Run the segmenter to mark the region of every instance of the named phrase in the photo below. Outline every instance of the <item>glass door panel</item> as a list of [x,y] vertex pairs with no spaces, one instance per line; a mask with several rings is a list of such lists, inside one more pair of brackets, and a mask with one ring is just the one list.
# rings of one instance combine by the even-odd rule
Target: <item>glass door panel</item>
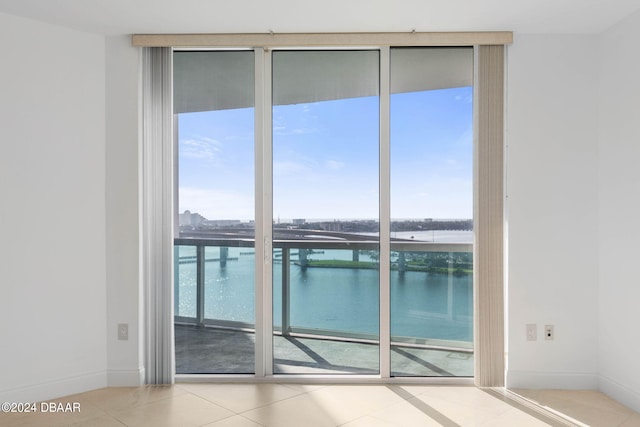
[[391,50],[390,151],[391,191],[391,274],[390,280],[391,325],[391,376],[473,376],[473,288],[472,284],[473,204],[472,160],[473,156],[473,48],[396,48]]
[[209,373],[254,373],[255,312],[255,255],[253,239],[255,234],[254,173],[254,51],[185,51],[174,53],[174,107],[177,142],[177,202],[178,220],[175,243],[176,262],[175,299],[176,374]]
[[[389,303],[391,340],[390,371],[392,376],[473,376],[473,194],[472,171],[473,143],[473,48],[391,48],[390,53],[390,116],[380,117],[380,62],[378,50],[271,50],[271,97],[266,97],[271,113],[272,150],[264,155],[272,159],[273,201],[272,350],[274,374],[380,374],[380,307]],[[176,200],[175,277],[176,373],[255,373],[255,172],[254,127],[255,53],[251,51],[183,51],[174,53],[174,101],[177,169]],[[390,165],[391,258],[389,296],[380,300],[380,224],[379,169]],[[384,129],[388,119],[390,127],[390,158],[380,158],[380,123]]]
[[319,373],[346,374],[379,372],[379,196],[379,51],[273,51],[273,120],[273,279],[274,335],[273,339],[274,373]]

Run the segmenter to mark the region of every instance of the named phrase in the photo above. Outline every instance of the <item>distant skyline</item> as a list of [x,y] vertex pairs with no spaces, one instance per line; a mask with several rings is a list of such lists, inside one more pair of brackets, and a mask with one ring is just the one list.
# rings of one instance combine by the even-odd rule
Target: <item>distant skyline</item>
[[[337,219],[378,219],[378,177],[379,101],[377,96],[273,107],[273,146],[274,218]],[[465,87],[391,95],[391,218],[439,219],[472,218],[472,87]],[[254,108],[179,114],[179,211],[197,212],[209,219],[254,220]]]

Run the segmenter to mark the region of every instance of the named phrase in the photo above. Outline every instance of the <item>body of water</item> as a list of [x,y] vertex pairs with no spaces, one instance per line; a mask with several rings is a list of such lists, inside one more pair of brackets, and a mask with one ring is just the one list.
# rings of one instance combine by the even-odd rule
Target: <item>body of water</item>
[[[310,267],[306,269],[291,262],[290,267],[290,327],[312,330],[337,331],[343,334],[355,333],[360,335],[377,336],[379,328],[379,274],[378,269]],[[433,339],[471,342],[473,338],[473,290],[471,274],[449,274],[420,271],[392,271],[390,295],[391,307],[391,332],[393,337],[404,337],[412,339]],[[229,248],[227,266],[222,268],[219,261],[220,247],[206,247],[205,258],[213,260],[205,263],[205,318],[251,323],[255,323],[254,280],[255,258],[252,248]],[[196,263],[178,265],[177,316],[196,317]],[[282,323],[282,274],[281,249],[276,249],[274,253],[273,276],[273,311],[274,327],[279,328]],[[353,250],[317,250],[308,257],[312,260],[352,260]],[[195,247],[181,246],[176,248],[181,258],[196,256]],[[450,233],[449,240],[468,242],[469,232],[439,232]],[[360,252],[359,261],[373,261],[367,252]],[[297,249],[291,249],[291,260],[298,260]],[[450,254],[434,253],[445,261]],[[419,239],[427,240],[431,231]],[[416,257],[425,256],[418,253]]]

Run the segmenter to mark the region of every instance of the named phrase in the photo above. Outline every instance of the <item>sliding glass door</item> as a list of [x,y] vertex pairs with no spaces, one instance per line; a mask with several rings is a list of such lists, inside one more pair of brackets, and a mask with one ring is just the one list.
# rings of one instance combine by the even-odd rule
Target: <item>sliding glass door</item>
[[391,248],[392,252],[390,290],[391,318],[391,376],[473,376],[473,261],[472,257],[473,229],[473,50],[469,48],[397,48],[390,51],[391,100],[390,105]]
[[[386,48],[382,49],[174,51],[174,105],[176,137],[175,268],[176,373],[254,374],[262,360],[266,374],[303,374],[405,376],[473,376],[473,52],[473,48]],[[267,228],[256,235],[256,224],[270,224]],[[268,275],[255,274],[265,264]],[[253,165],[269,164],[264,173]],[[267,256],[254,255],[268,248]]]
[[254,147],[254,51],[192,51],[174,53],[174,102],[176,145],[176,219],[174,299],[175,323],[176,373],[253,373],[255,369],[255,272],[254,238],[255,234]]
[[273,350],[274,373],[358,373],[377,374],[379,370],[379,270],[378,265],[379,243],[379,172],[379,51],[278,51],[273,53],[273,228],[273,289],[274,325]]

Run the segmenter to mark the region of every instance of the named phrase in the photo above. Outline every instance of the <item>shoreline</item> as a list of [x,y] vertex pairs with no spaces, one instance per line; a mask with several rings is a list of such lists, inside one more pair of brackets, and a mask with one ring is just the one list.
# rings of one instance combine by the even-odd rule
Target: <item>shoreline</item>
[[[365,269],[379,269],[378,263],[374,262],[341,260],[309,260],[306,265],[305,265],[297,261],[292,263],[302,268],[320,268]],[[456,276],[470,275],[474,274],[472,269],[457,267],[458,268],[425,266],[405,265],[404,270],[400,270],[397,263],[392,263],[391,270],[405,272],[409,271],[414,272],[424,272],[434,274],[452,274]]]

